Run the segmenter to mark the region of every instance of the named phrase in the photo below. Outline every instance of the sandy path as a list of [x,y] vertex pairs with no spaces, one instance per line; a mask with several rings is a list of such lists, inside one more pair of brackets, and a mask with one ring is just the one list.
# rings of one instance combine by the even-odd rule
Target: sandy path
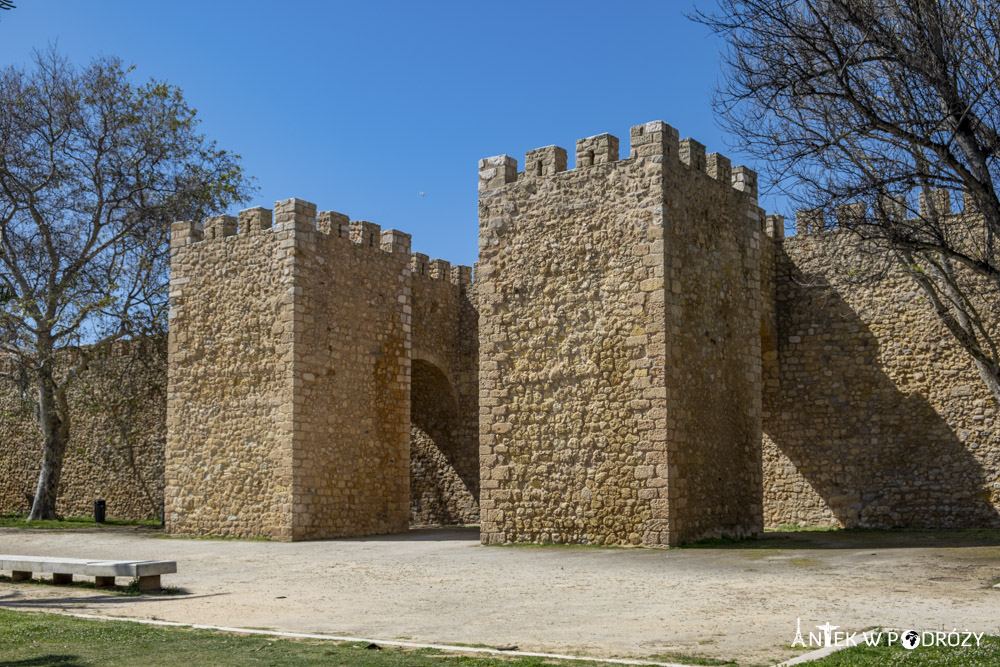
[[84,590],[0,583],[0,607],[30,610],[65,610],[196,623],[444,643],[518,645],[521,649],[602,656],[642,657],[672,652],[769,664],[796,654],[786,648],[794,636],[796,618],[801,617],[804,631],[827,621],[851,631],[877,625],[931,629],[967,628],[1000,635],[1000,590],[985,587],[1000,571],[1000,540],[948,536],[808,533],[770,536],[759,549],[625,550],[481,547],[473,530],[414,531],[409,536],[293,543],[161,539],[147,534],[103,531],[67,533],[0,529],[0,553],[99,558],[166,558],[178,560],[179,574],[164,577],[164,584],[183,588],[184,595],[126,598]]

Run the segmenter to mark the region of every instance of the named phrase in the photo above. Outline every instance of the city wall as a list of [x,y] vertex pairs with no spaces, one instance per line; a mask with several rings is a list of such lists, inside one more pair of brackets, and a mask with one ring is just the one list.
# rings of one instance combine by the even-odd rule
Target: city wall
[[[75,419],[58,503],[61,515],[90,514],[94,498],[106,498],[110,517],[148,518],[165,502],[168,532],[297,540],[406,531],[409,525],[480,524],[484,543],[535,542],[669,546],[706,537],[757,535],[765,526],[1000,527],[1000,445],[995,426],[997,406],[963,353],[898,266],[875,272],[871,251],[814,214],[798,216],[796,236],[784,237],[784,220],[757,207],[756,176],[659,121],[631,128],[629,156],[620,159],[618,138],[605,134],[577,141],[572,170],[565,150],[554,145],[527,152],[523,171],[506,155],[480,161],[480,259],[474,284],[471,269],[410,251],[410,236],[293,199],[205,221],[173,224],[170,330],[165,353],[154,345],[124,347],[97,362],[71,393]],[[28,404],[12,384],[0,392],[0,512],[26,512],[35,483],[41,442]],[[989,303],[983,306],[992,323],[998,315]]]
[[[766,526],[920,527],[931,528],[1000,526],[1000,443],[995,426],[997,407],[968,357],[937,318],[916,284],[900,269],[841,230],[824,228],[824,219],[801,213],[797,220],[798,235],[783,238],[775,234],[767,239],[764,253],[774,267],[774,304],[762,338],[765,381],[763,423],[764,510]],[[982,311],[996,323],[997,312],[986,302]]]
[[[107,353],[98,355],[69,391],[72,425],[58,496],[57,511],[60,516],[92,516],[94,499],[105,499],[108,519],[160,519],[163,496],[166,393],[166,364],[165,343],[162,339],[143,342],[121,341]],[[36,489],[42,450],[42,440],[32,406],[14,382],[8,379],[0,383],[0,514],[27,514]],[[12,370],[8,362],[0,360],[0,374]]]
[[445,260],[431,260],[424,254],[414,253],[412,262],[413,304],[414,325],[411,374],[410,451],[410,522],[414,525],[477,524],[480,518],[479,501],[480,483],[478,429],[478,317],[470,267],[449,265]]

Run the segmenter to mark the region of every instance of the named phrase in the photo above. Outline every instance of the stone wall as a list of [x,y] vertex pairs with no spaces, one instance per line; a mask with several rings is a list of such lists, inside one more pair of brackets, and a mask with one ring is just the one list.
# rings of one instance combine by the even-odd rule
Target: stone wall
[[471,277],[468,267],[452,267],[442,260],[429,260],[426,255],[415,253],[413,257],[413,350],[412,355],[410,492],[411,524],[419,525],[476,524],[479,520],[478,377],[478,314],[473,305]]
[[242,212],[238,223],[231,217],[212,218],[205,225],[195,222],[173,224],[171,232],[171,275],[165,495],[167,531],[177,534],[260,536],[283,539],[292,538],[292,454],[293,416],[295,248],[297,241],[294,221],[281,219],[273,227],[271,211],[257,208]]
[[321,232],[306,218],[305,229],[296,244],[297,256],[294,306],[296,315],[294,390],[295,398],[293,539],[309,539],[406,531],[409,523],[409,448],[411,315],[410,236],[363,221],[346,224],[346,216],[321,214]]
[[[480,162],[480,259],[474,284],[470,269],[410,251],[410,236],[291,199],[266,209],[173,225],[169,365],[154,343],[122,345],[96,363],[71,393],[75,420],[60,492],[60,514],[90,514],[94,497],[107,499],[109,517],[150,518],[165,498],[169,532],[297,540],[406,531],[408,525],[481,524],[484,543],[543,542],[668,546],[709,536],[757,534],[765,526],[1000,527],[1000,440],[996,434],[997,407],[972,366],[903,272],[874,272],[873,254],[813,217],[799,219],[799,236],[783,238],[784,220],[757,207],[755,175],[657,121],[630,129],[631,156],[619,160],[618,138],[605,134],[577,141],[575,169],[567,170],[567,152],[553,145],[527,153],[524,173],[505,155]],[[9,384],[0,396],[0,512],[24,512],[34,487],[40,442],[28,405]],[[983,308],[996,323],[998,298]]]
[[[442,523],[475,521],[478,472],[470,462],[475,454],[475,341],[475,311],[469,299],[471,270],[410,253],[410,235],[328,211],[317,213],[314,204],[294,199],[276,203],[275,213],[261,208],[241,212],[239,219],[216,217],[203,226],[179,222],[173,227],[167,462],[168,528],[169,532],[269,537],[292,540],[406,531],[411,518],[411,406],[419,408],[413,447],[419,454],[417,520]],[[410,391],[414,340],[420,341],[421,359],[445,378],[444,383],[419,376],[418,395]],[[435,403],[443,394],[454,398],[453,403]]]
[[818,229],[781,240],[771,246],[776,270],[776,334],[773,352],[765,354],[764,431],[765,525],[896,527],[902,526],[931,528],[1000,526],[1000,441],[995,430],[996,406],[966,354],[957,346],[922,297],[918,287],[900,269],[890,266],[886,273],[874,273],[870,256],[845,233]]
[[761,404],[760,324],[762,307],[759,247],[764,216],[757,204],[756,175],[744,167],[731,168],[728,159],[715,153],[706,159],[704,146],[690,139],[680,141],[681,160],[664,162],[667,335],[667,462],[673,469],[669,482],[673,524],[671,544],[718,536],[752,536],[762,531]]
[[[753,173],[741,167],[731,171],[727,160],[689,139],[678,143],[676,131],[661,121],[631,128],[632,157],[619,161],[617,138],[604,134],[577,141],[577,168],[567,172],[566,150],[553,146],[528,152],[521,175],[512,157],[500,156],[480,161],[480,259],[476,281],[480,315],[480,413],[482,537],[484,542],[558,542],[663,546],[715,534],[749,535],[760,530],[759,402],[753,398],[759,383],[760,276],[756,240],[761,228]],[[738,308],[718,308],[717,300]]]
[[[82,374],[69,393],[72,418],[71,433],[60,483],[56,509],[59,516],[93,516],[93,500],[101,498],[107,502],[107,518],[130,519],[159,518],[163,496],[163,481],[166,392],[166,358],[164,342],[148,341],[141,345],[130,342],[121,342],[107,355],[101,355],[92,362],[89,371]],[[0,384],[0,513],[27,514],[37,483],[42,443],[31,402],[24,400],[13,382],[5,381]]]
[[449,525],[478,523],[479,516],[478,505],[478,452],[473,439],[471,449],[462,438],[463,423],[460,417],[458,398],[451,384],[441,371],[424,361],[415,358],[412,369],[411,436],[410,469],[410,522],[414,525]]

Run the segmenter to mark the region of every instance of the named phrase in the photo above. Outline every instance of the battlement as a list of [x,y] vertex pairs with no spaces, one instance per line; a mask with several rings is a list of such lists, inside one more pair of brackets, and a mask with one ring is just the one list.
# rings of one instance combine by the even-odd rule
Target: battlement
[[618,138],[610,134],[605,133],[578,140],[576,144],[576,165],[578,169],[595,165],[619,161],[619,142]]
[[314,232],[321,235],[342,239],[359,247],[366,247],[396,258],[409,266],[415,275],[423,275],[436,280],[444,280],[460,286],[472,283],[472,268],[467,266],[452,266],[445,260],[437,259],[429,260],[426,255],[411,252],[411,235],[395,229],[382,230],[379,224],[362,220],[352,221],[347,215],[334,211],[317,211],[316,205],[301,199],[293,198],[276,202],[273,210],[261,207],[245,208],[236,216],[214,216],[202,221],[181,221],[172,223],[170,243],[172,252],[177,252],[189,246],[210,243],[234,237],[291,231]]
[[413,253],[410,262],[412,276],[433,280],[448,281],[457,286],[462,287],[472,283],[473,275],[472,267],[461,265],[452,266],[447,260],[439,259],[431,259],[428,255],[421,253]]
[[755,202],[757,198],[757,173],[741,164],[733,168],[729,159],[718,153],[706,153],[705,145],[691,138],[679,139],[678,131],[661,120],[631,127],[629,132],[630,150],[629,158],[619,158],[619,138],[608,133],[600,134],[578,140],[575,147],[576,161],[574,170],[567,170],[567,149],[553,145],[527,151],[525,158],[525,171],[519,172],[516,158],[504,154],[479,160],[479,192],[493,191],[520,180],[553,177],[567,171],[571,173],[593,167],[631,160],[648,158],[655,162],[678,162],[746,194]]
[[953,207],[953,192],[946,189],[934,189],[928,196],[921,192],[916,197],[916,209],[903,197],[888,197],[880,201],[878,212],[872,212],[864,202],[851,202],[838,206],[835,211],[835,219],[830,221],[821,209],[800,210],[796,212],[796,236],[814,234],[837,229],[853,222],[863,221],[870,212],[884,215],[894,220],[914,220],[934,214],[944,216],[953,216],[976,212],[976,207],[973,199],[967,192],[962,195],[962,208],[957,209]]
[[785,217],[781,215],[774,214],[765,216],[764,221],[764,231],[765,235],[780,243],[785,235]]

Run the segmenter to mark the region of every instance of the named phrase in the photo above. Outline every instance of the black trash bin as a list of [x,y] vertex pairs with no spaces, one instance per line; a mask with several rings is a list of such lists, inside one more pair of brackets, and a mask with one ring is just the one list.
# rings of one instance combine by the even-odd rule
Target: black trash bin
[[94,515],[95,523],[104,523],[106,519],[106,501],[102,499],[98,499],[94,501]]

